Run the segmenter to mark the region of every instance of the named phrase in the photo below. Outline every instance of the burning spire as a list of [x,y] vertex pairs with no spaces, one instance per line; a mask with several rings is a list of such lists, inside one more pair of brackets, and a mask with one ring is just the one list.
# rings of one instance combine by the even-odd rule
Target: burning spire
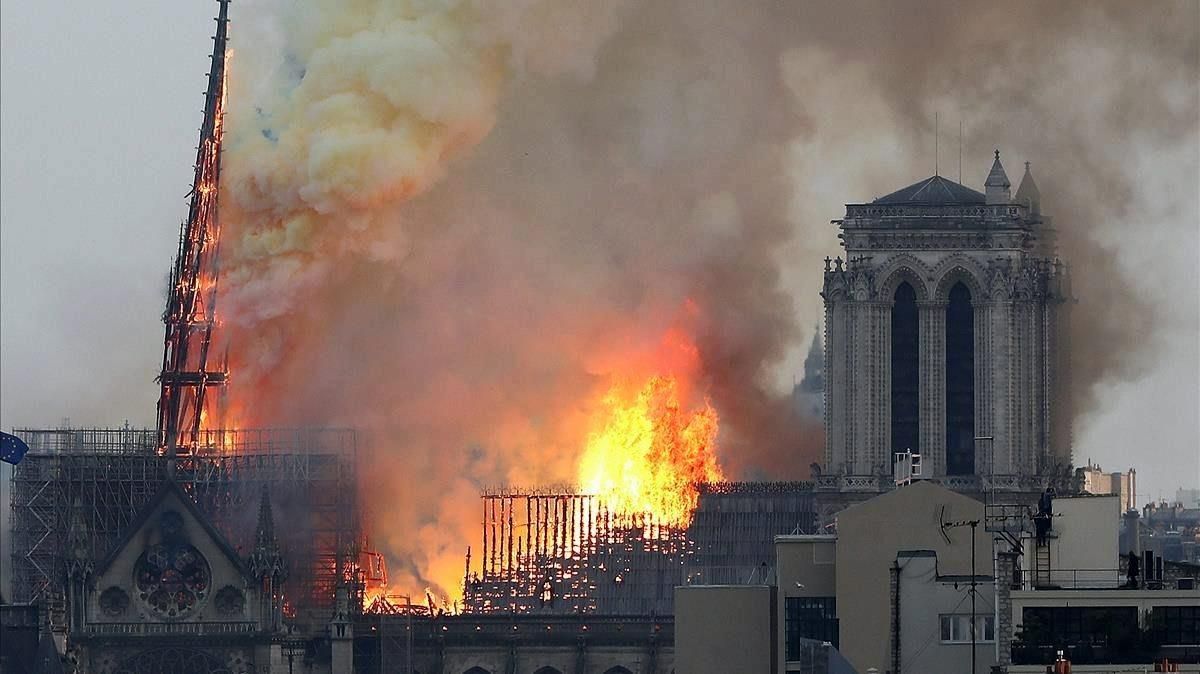
[[162,370],[158,380],[161,385],[158,413],[159,449],[171,459],[168,470],[173,470],[175,454],[195,451],[206,406],[206,395],[209,388],[223,386],[226,380],[225,368],[210,370],[209,354],[215,320],[215,303],[217,288],[217,257],[219,240],[218,201],[222,128],[226,90],[226,71],[228,0],[218,0],[220,5],[197,155],[189,213],[181,228],[178,252],[170,279],[167,304],[163,317],[166,328]]

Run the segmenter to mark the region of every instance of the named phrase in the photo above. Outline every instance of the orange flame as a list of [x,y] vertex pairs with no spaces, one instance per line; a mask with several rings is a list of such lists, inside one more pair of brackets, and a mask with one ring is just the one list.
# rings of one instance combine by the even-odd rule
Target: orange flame
[[725,479],[715,456],[718,418],[708,399],[696,410],[685,410],[680,402],[680,385],[676,376],[652,376],[635,393],[620,385],[614,386],[603,398],[603,411],[594,431],[590,434],[580,466],[580,482],[586,492],[597,495],[613,513],[625,516],[650,516],[661,526],[684,528],[689,524],[699,499],[696,483]]

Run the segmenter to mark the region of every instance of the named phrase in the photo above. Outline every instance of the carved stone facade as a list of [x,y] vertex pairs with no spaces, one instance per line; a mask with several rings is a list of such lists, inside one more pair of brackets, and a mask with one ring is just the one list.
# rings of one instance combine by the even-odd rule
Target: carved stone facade
[[1056,255],[1054,230],[1049,219],[1041,214],[1038,194],[1028,167],[1015,200],[997,154],[983,194],[937,175],[867,204],[849,204],[839,227],[847,259],[826,260],[822,294],[825,304],[826,475],[890,477],[893,452],[909,449],[922,455],[924,476],[1003,484],[1056,474],[1070,461],[1069,402],[1066,397],[1064,348],[1065,314],[1070,302],[1069,275]]
[[245,674],[273,674],[287,670],[280,654],[280,632],[276,618],[282,596],[264,596],[265,581],[254,573],[175,482],[167,481],[146,506],[107,558],[94,564],[80,554],[72,567],[70,653],[77,672],[100,674],[136,674],[157,672]]

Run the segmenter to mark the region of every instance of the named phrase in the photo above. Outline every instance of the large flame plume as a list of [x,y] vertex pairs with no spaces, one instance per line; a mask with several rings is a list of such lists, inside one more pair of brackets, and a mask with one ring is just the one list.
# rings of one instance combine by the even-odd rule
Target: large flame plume
[[[388,554],[391,590],[452,596],[458,591],[464,551],[479,533],[475,507],[481,486],[580,482],[590,434],[616,413],[617,398],[636,406],[639,387],[652,387],[645,403],[659,433],[675,422],[707,457],[672,471],[623,465],[623,472],[646,470],[658,497],[613,491],[617,504],[683,523],[694,504],[691,481],[716,477],[715,411],[726,408],[722,438],[736,469],[801,465],[773,459],[802,445],[801,425],[765,372],[795,329],[771,259],[789,233],[785,219],[759,210],[783,199],[757,177],[775,172],[776,155],[747,151],[767,141],[724,134],[713,147],[662,163],[636,135],[623,138],[600,163],[564,171],[554,167],[577,153],[574,131],[547,138],[495,137],[470,153],[499,123],[503,101],[528,101],[518,90],[534,82],[611,91],[610,102],[642,100],[638,82],[598,74],[599,51],[633,5],[626,2],[425,3],[313,0],[276,7],[241,23],[238,64],[233,84],[225,179],[222,302],[232,379],[226,417],[251,425],[350,425],[360,429],[368,448],[363,483],[374,541]],[[497,171],[494,159],[538,156],[539,147],[558,158]],[[625,195],[619,200],[579,191],[597,178]],[[676,441],[657,440],[630,460],[655,460]],[[540,134],[562,123],[538,118],[553,107],[523,117]],[[491,177],[513,172],[520,189],[491,190]],[[637,57],[674,67],[678,57],[645,52]],[[688,129],[676,126],[663,141],[677,146]],[[618,184],[602,175],[616,164],[626,167]],[[683,497],[672,505],[661,496],[672,483]],[[676,419],[670,418],[670,395],[678,395]]]
[[655,375],[639,388],[616,385],[603,398],[604,413],[598,429],[589,435],[580,466],[581,485],[585,493],[598,495],[609,510],[624,516],[647,516],[663,527],[686,528],[698,503],[697,483],[723,480],[724,476],[717,463],[716,448],[718,429],[718,415],[707,399],[698,409],[688,410],[681,405],[678,379]]

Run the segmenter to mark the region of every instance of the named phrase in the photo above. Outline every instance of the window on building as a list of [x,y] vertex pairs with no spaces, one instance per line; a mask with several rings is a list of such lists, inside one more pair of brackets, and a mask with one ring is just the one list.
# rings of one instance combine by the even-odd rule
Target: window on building
[[1053,646],[1065,644],[1086,644],[1094,646],[1108,646],[1133,626],[1140,624],[1137,607],[1026,607],[1022,613],[1021,639],[1027,644],[1037,646]]
[[898,452],[909,450],[919,453],[919,322],[915,291],[909,283],[903,281],[895,291],[891,320],[891,408],[892,450]]
[[[946,643],[972,643],[971,614],[948,614],[940,616],[941,642]],[[975,638],[976,643],[995,642],[995,629],[994,616],[976,614],[974,617],[976,633]]]
[[1177,645],[1200,646],[1200,606],[1171,606],[1169,607],[1153,607],[1151,615],[1151,624],[1156,640],[1163,645]]
[[946,472],[951,475],[967,475],[975,473],[974,384],[974,316],[970,292],[963,282],[954,285],[949,294],[945,323],[946,337]]
[[836,597],[786,597],[785,602],[785,643],[787,660],[797,660],[801,658],[802,646],[801,640],[808,639],[831,643],[834,647],[838,647],[838,621],[836,611]]

